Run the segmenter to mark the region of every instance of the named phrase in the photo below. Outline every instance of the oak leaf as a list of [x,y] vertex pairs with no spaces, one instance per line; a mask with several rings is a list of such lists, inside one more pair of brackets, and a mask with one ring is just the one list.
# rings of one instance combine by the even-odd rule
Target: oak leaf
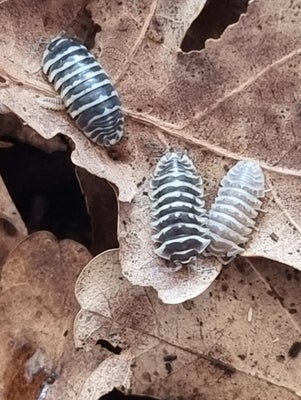
[[[284,0],[269,2],[252,2],[236,24],[228,28],[219,40],[207,40],[205,50],[182,53],[180,45],[189,26],[201,11],[205,3],[193,0],[121,2],[79,2],[51,0],[28,7],[27,1],[19,0],[14,2],[6,1],[0,5],[2,28],[0,35],[3,50],[0,57],[1,101],[45,138],[50,138],[60,132],[70,137],[76,146],[72,154],[73,162],[98,176],[106,179],[117,187],[120,201],[119,218],[120,258],[123,272],[134,284],[158,286],[161,276],[156,273],[160,261],[153,257],[147,195],[150,176],[156,162],[168,149],[186,150],[196,164],[199,172],[207,180],[208,208],[216,193],[219,181],[234,161],[245,158],[256,159],[265,170],[268,191],[264,204],[265,213],[258,218],[258,229],[247,246],[244,256],[261,256],[300,269],[301,262],[300,207],[300,131],[301,125],[299,104],[300,82],[300,14],[297,2],[291,2],[289,8]],[[43,81],[40,69],[41,56],[47,41],[63,29],[71,33],[84,34],[77,20],[86,4],[93,22],[102,28],[95,40],[94,53],[112,77],[123,102],[126,116],[125,139],[110,153],[94,145],[78,131],[66,113],[54,113],[40,108],[36,100],[37,95],[53,94],[53,89]],[[187,281],[187,273],[179,272],[176,278],[165,277],[165,283],[173,290]],[[193,274],[189,278],[193,294],[199,286],[199,277]],[[28,20],[34,21],[33,29],[27,31]],[[215,279],[221,266],[217,266],[211,280]],[[148,273],[153,267],[151,280]]]
[[[301,321],[298,311],[301,302],[300,281],[300,272],[272,262],[264,262],[260,259],[235,261],[232,267],[222,271],[219,277],[203,295],[179,305],[168,305],[159,300],[154,289],[131,285],[122,275],[119,263],[118,250],[111,250],[94,257],[82,271],[77,281],[75,293],[81,307],[74,324],[74,335],[76,346],[90,348],[97,340],[107,344],[115,354],[111,359],[118,363],[118,357],[125,369],[112,377],[118,387],[128,377],[127,384],[131,392],[175,399],[181,397],[213,400],[219,398],[230,400],[235,398],[249,400],[256,398],[272,398],[290,400],[297,400],[301,394],[301,358],[290,350],[295,343],[300,343]],[[103,374],[98,381],[98,389],[93,385],[91,400],[95,400],[102,391],[107,378],[108,370],[102,368]],[[124,357],[132,360],[125,365]]]

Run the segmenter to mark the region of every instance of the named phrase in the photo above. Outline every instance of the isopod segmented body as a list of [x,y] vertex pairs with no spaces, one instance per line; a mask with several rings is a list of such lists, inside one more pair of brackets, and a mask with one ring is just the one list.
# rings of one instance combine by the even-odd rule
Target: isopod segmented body
[[124,119],[119,98],[107,74],[99,63],[86,47],[76,40],[66,36],[58,36],[52,40],[44,53],[42,62],[43,70],[51,84],[53,81],[55,90],[59,92],[61,98],[68,112],[75,121],[77,125],[85,134],[92,141],[105,146],[109,146],[116,143],[121,139],[123,132]]
[[151,238],[161,245],[154,250],[156,254],[165,259],[172,261],[177,268],[196,259],[197,255],[204,251],[210,241],[204,236],[209,233],[205,226],[207,220],[205,214],[203,195],[204,191],[202,179],[197,175],[196,170],[191,160],[184,154],[181,155],[173,152],[165,155],[160,159],[155,169],[150,185],[151,190],[150,197],[152,203],[151,207],[152,223],[152,227],[156,233]]
[[237,255],[244,251],[240,245],[248,241],[250,235],[255,225],[255,219],[261,206],[262,201],[258,199],[264,197],[264,175],[260,165],[255,162],[249,161],[238,161],[228,172],[221,182],[217,197],[209,212],[209,216],[207,226],[209,229],[211,242],[207,249],[207,253],[216,257],[225,264],[231,261]]

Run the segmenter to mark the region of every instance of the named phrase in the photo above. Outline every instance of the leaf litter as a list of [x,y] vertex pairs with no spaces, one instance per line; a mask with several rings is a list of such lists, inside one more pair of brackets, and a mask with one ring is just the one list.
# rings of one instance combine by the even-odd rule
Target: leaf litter
[[[289,354],[291,346],[301,335],[300,314],[292,312],[292,302],[298,309],[301,303],[300,292],[300,273],[296,270],[294,277],[290,275],[292,270],[287,267],[260,259],[235,261],[231,267],[224,268],[219,277],[202,296],[178,305],[166,305],[158,299],[153,289],[131,285],[122,275],[119,263],[118,250],[110,250],[94,257],[81,273],[77,281],[75,292],[81,307],[74,324],[74,334],[76,347],[92,346],[100,337],[120,349],[120,354],[112,357],[117,360],[125,351],[126,357],[133,356],[127,371],[130,377],[130,387],[133,392],[168,398],[176,398],[181,395],[187,398],[225,399],[242,398],[251,400],[255,398],[296,399],[301,395],[300,376],[301,357],[292,358]],[[127,374],[123,371],[120,378]]]
[[[75,145],[72,157],[73,162],[116,186],[120,202],[119,215],[120,262],[123,272],[134,284],[151,285],[171,302],[191,291],[193,297],[207,288],[206,284],[200,288],[199,276],[190,276],[187,290],[187,272],[164,275],[165,285],[162,290],[162,275],[154,258],[150,239],[147,192],[150,173],[163,153],[171,148],[188,152],[206,181],[209,207],[217,191],[218,183],[235,160],[246,158],[256,159],[264,167],[269,189],[264,204],[265,213],[258,218],[258,227],[247,247],[244,255],[250,257],[262,256],[300,269],[300,148],[298,136],[300,125],[299,93],[300,89],[300,12],[297,2],[291,2],[289,6],[282,0],[272,3],[253,2],[238,23],[228,28],[220,40],[207,40],[205,50],[182,53],[179,47],[185,33],[204,5],[192,0],[171,2],[143,1],[135,5],[131,2],[105,2],[101,8],[96,0],[87,4],[94,21],[103,29],[96,39],[93,51],[113,78],[123,101],[126,115],[126,136],[117,148],[115,157],[90,143],[75,127],[65,113],[54,113],[38,107],[35,96],[53,94],[52,90],[43,80],[39,71],[41,54],[48,40],[63,29],[69,30],[83,3],[64,1],[58,9],[54,0],[48,2],[46,7],[35,1],[30,8],[25,0],[1,3],[1,18],[6,21],[1,36],[3,51],[0,57],[0,75],[5,81],[0,90],[0,101],[44,137],[50,138],[61,132],[70,137]],[[193,354],[200,344],[186,338],[194,335],[194,325],[183,323],[183,307],[194,303],[197,313],[205,313],[204,320],[213,326],[205,338],[215,337],[212,353],[203,349],[185,363],[185,369],[161,379],[159,374],[138,376],[132,390],[152,392],[164,397],[174,392],[190,394],[194,377],[204,373],[204,382],[208,382],[208,369],[213,382],[205,389],[208,399],[218,395],[215,382],[220,379],[224,395],[225,373],[213,363],[216,359],[235,368],[235,378],[231,374],[231,382],[240,385],[247,375],[249,386],[242,389],[246,399],[252,386],[255,394],[284,398],[286,391],[282,386],[300,395],[298,369],[286,355],[287,343],[296,341],[300,335],[299,321],[294,323],[295,314],[287,310],[276,295],[272,312],[262,287],[274,294],[265,278],[267,271],[276,270],[277,277],[286,267],[255,260],[246,265],[258,265],[246,287],[239,281],[235,268],[227,269],[202,297],[182,305],[162,305],[151,288],[141,289],[152,304],[159,304],[164,311],[168,333],[155,337],[153,355],[148,361],[156,366],[159,349],[172,340],[173,330],[179,336],[179,327],[171,328],[180,319],[184,328],[193,333],[179,338],[190,345],[180,343],[186,353]],[[260,318],[256,319],[256,307],[252,306],[252,319],[248,323],[249,298],[242,301],[242,309],[223,304],[220,308],[210,294],[216,286],[216,297],[223,300],[223,289],[219,286],[224,274],[229,274],[232,288],[242,294],[256,278],[256,297],[260,303]],[[248,351],[233,361],[235,352],[232,347],[239,344]],[[134,348],[139,341],[136,332],[122,332],[121,336],[133,338]],[[276,324],[272,318],[278,311],[285,322]],[[24,36],[28,20],[34,20],[34,28]],[[163,379],[158,389],[152,389],[147,381],[154,382]],[[259,362],[249,349],[258,345]],[[131,322],[132,309],[124,312],[127,319]],[[144,335],[142,343],[148,348],[152,346]],[[230,399],[235,395],[231,384],[228,395]],[[294,326],[290,331],[281,332],[284,326]],[[216,266],[216,272],[210,283],[217,277],[220,266]],[[237,325],[231,320],[240,313]],[[191,308],[187,310],[187,322],[191,317]],[[170,310],[181,311],[173,317]],[[220,324],[221,334],[214,334]],[[241,332],[240,342],[234,335]],[[283,294],[289,297],[291,287]],[[216,315],[208,317],[212,310],[216,311]],[[106,320],[97,328],[108,325]],[[258,329],[265,323],[266,330]],[[265,381],[273,383],[272,388]]]
[[74,392],[78,391],[80,386],[102,360],[105,355],[98,351],[88,352],[75,350],[72,334],[72,328],[74,317],[79,308],[74,296],[74,289],[75,281],[81,269],[92,257],[82,245],[68,239],[58,242],[53,235],[47,232],[38,232],[24,238],[10,253],[2,269],[0,298],[1,308],[1,347],[0,378],[1,384],[0,397],[15,400],[24,399],[24,392],[28,399],[37,399],[29,393],[37,393],[49,383],[49,392],[46,399],[58,399],[63,392],[66,399],[74,399]]

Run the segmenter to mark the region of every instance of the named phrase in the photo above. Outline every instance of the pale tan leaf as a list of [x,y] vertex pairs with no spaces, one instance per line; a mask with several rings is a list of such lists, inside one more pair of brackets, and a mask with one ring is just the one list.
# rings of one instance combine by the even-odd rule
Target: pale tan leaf
[[[96,257],[87,265],[81,273],[81,278],[77,280],[77,283],[75,289],[75,294],[81,308],[97,312],[101,310],[102,316],[111,317],[111,307],[109,299],[116,298],[119,292],[119,287],[115,284],[118,278],[122,279],[119,269],[118,250],[109,250]],[[99,274],[103,274],[103,278],[98,280],[94,280],[95,269],[96,267]],[[127,288],[131,288],[129,284]]]
[[251,262],[234,262],[231,267],[224,268],[219,277],[203,295],[179,305],[166,305],[161,302],[153,289],[131,286],[122,277],[118,264],[117,251],[113,250],[97,256],[84,268],[77,281],[76,294],[82,308],[75,321],[74,334],[77,346],[90,348],[97,339],[107,341],[121,352],[114,360],[130,350],[132,355],[130,389],[134,392],[175,399],[181,396],[188,398],[194,394],[198,398],[214,399],[223,398],[227,400],[238,399],[270,398],[290,400],[297,400],[301,394],[301,354],[293,356],[290,349],[295,342],[300,342],[301,328],[300,307],[301,303],[300,272],[281,265],[258,259]]
[[98,400],[102,396],[113,390],[115,388],[123,387],[125,389],[129,388],[130,376],[130,365],[132,361],[132,357],[130,352],[125,352],[119,356],[112,356],[107,358],[90,376],[85,383],[78,397],[81,400]]
[[[148,299],[143,288],[137,287],[134,293],[131,284],[125,280],[121,273],[118,258],[118,250],[111,250],[103,253],[91,260],[82,271],[77,281],[75,291],[76,297],[82,308],[74,321],[74,337],[76,347],[81,348],[91,349],[99,339],[108,340],[112,346],[118,346],[122,344],[122,349],[130,349],[130,351],[124,351],[120,354],[107,358],[89,377],[82,390],[79,399],[96,399],[110,391],[115,387],[121,387],[130,388],[130,366],[135,357],[158,345],[159,340],[142,332],[148,330],[150,322],[149,318],[144,323],[141,317],[147,308],[146,303]],[[155,330],[156,321],[155,318],[152,322],[152,326]],[[132,317],[128,315],[128,309],[132,309]],[[140,329],[135,330],[135,320]],[[133,322],[128,325],[129,319]]]

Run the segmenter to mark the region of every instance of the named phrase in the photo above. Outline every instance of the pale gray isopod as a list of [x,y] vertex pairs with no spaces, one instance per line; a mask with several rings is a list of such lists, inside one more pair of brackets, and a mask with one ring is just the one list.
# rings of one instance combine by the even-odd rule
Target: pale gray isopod
[[202,179],[198,176],[195,168],[192,162],[187,155],[171,152],[163,156],[159,161],[155,169],[150,185],[151,190],[150,195],[151,203],[152,227],[155,233],[151,238],[160,246],[154,250],[157,255],[165,259],[172,261],[176,267],[180,268],[181,266],[195,260],[198,255],[203,252],[208,245],[210,240],[204,236],[209,233],[205,226],[207,220],[205,214],[203,195],[204,191]]
[[261,206],[262,202],[260,198],[264,197],[265,192],[264,187],[265,181],[262,169],[258,163],[251,161],[240,161],[232,167],[221,181],[221,185],[214,203],[209,211],[207,227],[209,228],[211,242],[207,249],[207,255],[212,255],[216,257],[225,264],[229,263],[235,256],[245,251],[240,245],[246,243],[255,226],[255,219]]

